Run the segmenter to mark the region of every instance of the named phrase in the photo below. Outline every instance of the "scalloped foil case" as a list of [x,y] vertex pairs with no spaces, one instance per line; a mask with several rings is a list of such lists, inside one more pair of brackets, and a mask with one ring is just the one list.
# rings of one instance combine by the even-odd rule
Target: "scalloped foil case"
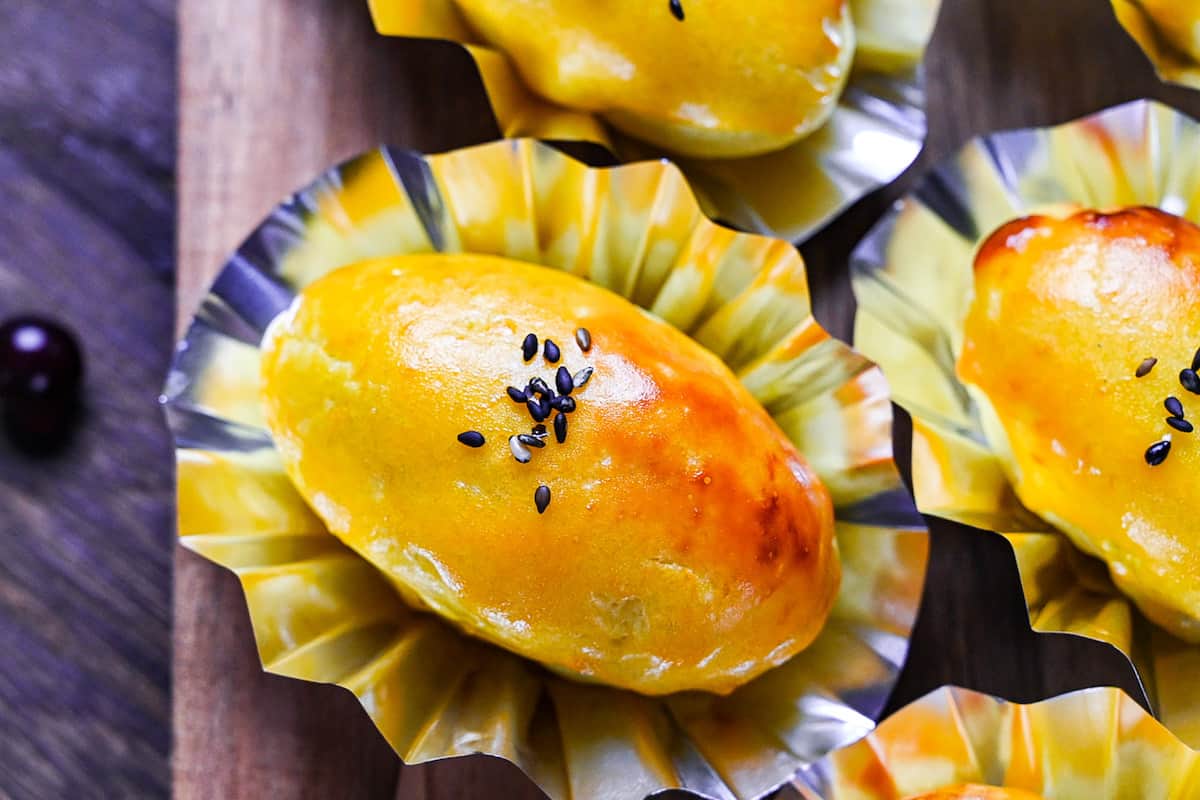
[[[925,573],[928,537],[901,488],[891,453],[891,402],[879,368],[824,333],[811,316],[803,261],[787,242],[734,232],[706,219],[677,168],[658,161],[606,169],[591,169],[543,144],[520,139],[432,156],[387,148],[371,151],[330,171],[278,207],[230,258],[178,346],[162,399],[177,446],[180,543],[236,573],[244,588],[262,664],[274,673],[351,689],[395,751],[409,763],[482,752],[514,761],[553,798],[639,798],[673,786],[716,798],[754,798],[787,781],[799,768],[869,733],[892,688],[907,650]],[[366,258],[431,251],[491,253],[559,268],[608,287],[679,327],[726,360],[818,471],[834,496],[844,583],[826,629],[808,650],[725,698],[695,693],[656,698],[559,679],[532,663],[465,636],[435,617],[408,610],[382,575],[326,531],[290,484],[262,421],[258,395],[260,336],[301,287],[331,270]]]
[[1163,80],[1200,90],[1200,0],[1111,0],[1113,8],[1119,22],[1142,49]]
[[923,512],[1003,534],[1014,549],[1033,627],[1037,630],[1067,632],[1108,642],[1132,659],[1156,715],[1191,747],[1200,743],[1200,646],[1187,645],[1148,622],[1113,584],[1103,563],[1079,552],[1067,538],[1019,504],[997,456],[988,448],[976,407],[954,373],[963,320],[972,294],[974,254],[982,239],[1010,219],[1066,205],[1100,208],[1148,205],[1200,222],[1200,124],[1168,107],[1139,100],[1058,127],[1004,132],[972,140],[956,155],[933,169],[868,235],[852,255],[852,282],[858,305],[854,336],[856,346],[884,369],[897,401],[913,418],[913,479],[917,505]]
[[891,715],[867,738],[834,754],[803,773],[793,785],[806,800],[897,800],[964,783],[1015,788],[1055,800],[1195,800],[1200,797],[1200,755],[1190,750],[1123,692],[1113,688],[1086,689],[1029,705],[1016,704],[960,688],[944,686]]
[[679,163],[708,214],[738,227],[800,242],[809,237],[844,209],[872,191],[891,182],[914,162],[924,143],[926,132],[925,93],[921,61],[940,9],[941,0],[850,0],[858,31],[858,45],[851,77],[829,122],[805,139],[778,152],[747,158],[711,160],[676,157],[614,132],[593,114],[552,104],[532,92],[504,53],[468,40],[451,0],[368,0],[377,30],[384,35],[446,39],[462,44],[475,61],[503,136],[550,140],[583,140],[603,144],[623,162],[665,156]]

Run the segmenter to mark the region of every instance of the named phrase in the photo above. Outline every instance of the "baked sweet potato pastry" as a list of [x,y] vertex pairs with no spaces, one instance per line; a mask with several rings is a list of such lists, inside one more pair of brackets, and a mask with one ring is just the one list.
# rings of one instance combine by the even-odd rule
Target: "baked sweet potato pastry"
[[1200,439],[1195,431],[1200,409],[1200,227],[1154,208],[1134,208],[1110,213],[1082,211],[1063,218],[1036,215],[1001,226],[981,247],[975,263],[975,291],[966,320],[958,375],[977,392],[986,437],[1008,467],[1016,493],[1024,505],[1068,535],[1079,548],[1107,562],[1113,580],[1153,620],[1187,641],[1200,642]]
[[384,572],[411,604],[437,613],[465,631],[573,677],[654,694],[693,689],[725,693],[805,648],[820,631],[840,583],[829,494],[804,459],[723,362],[688,337],[620,297],[568,273],[492,256],[431,254],[396,257],[342,268],[305,287],[291,308],[272,323],[263,342],[262,389],[268,425],[293,483],[334,534]]
[[465,27],[460,37],[505,52],[527,85],[541,96],[567,108],[595,112],[621,131],[677,154],[701,157],[747,156],[783,148],[821,126],[832,113],[848,77],[855,50],[855,29],[848,0],[797,0],[793,2],[696,2],[692,0],[620,0],[599,5],[588,0],[457,0],[452,4],[437,1],[438,15],[452,17],[451,27]]

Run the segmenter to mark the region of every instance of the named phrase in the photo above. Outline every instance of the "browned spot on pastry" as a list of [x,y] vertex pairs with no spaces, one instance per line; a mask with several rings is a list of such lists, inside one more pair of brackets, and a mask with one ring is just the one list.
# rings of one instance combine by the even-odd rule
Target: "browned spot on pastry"
[[986,263],[997,255],[999,251],[1010,249],[1010,241],[1013,237],[1038,227],[1047,219],[1043,216],[1035,215],[1011,220],[1000,227],[989,236],[981,246],[977,254],[975,262],[976,268]]
[[788,533],[793,533],[794,527],[791,520],[785,518],[786,512],[782,509],[778,493],[774,493],[763,501],[756,514],[762,536],[757,549],[757,561],[762,564],[771,564],[779,558],[784,545],[784,541],[780,534],[781,529],[791,529]]
[[[1104,231],[1111,237],[1133,237],[1161,248],[1174,260],[1181,249],[1194,247],[1194,228],[1183,219],[1151,207],[1142,206],[1123,209],[1110,213],[1091,211],[1081,214],[1084,220],[1095,229]],[[1190,236],[1193,240],[1189,243],[1181,240]]]
[[761,530],[769,530],[775,527],[780,513],[780,499],[778,493],[774,492],[767,498],[763,501],[757,513],[759,523]]
[[1063,220],[1057,220],[1044,216],[1030,216],[1013,220],[1003,225],[990,235],[981,246],[975,259],[975,267],[978,271],[1002,251],[1012,249],[1013,237],[1044,226],[1059,226],[1072,224],[1092,229],[1108,240],[1135,238],[1140,242],[1160,249],[1172,259],[1189,248],[1197,246],[1191,223],[1156,208],[1142,206],[1119,209],[1111,212],[1088,210],[1079,211]]
[[772,484],[777,476],[777,471],[779,460],[778,455],[772,454],[767,461],[767,467],[769,480]]
[[764,564],[771,564],[779,557],[781,544],[779,535],[773,531],[768,531],[763,537],[758,546],[757,557],[758,562]]

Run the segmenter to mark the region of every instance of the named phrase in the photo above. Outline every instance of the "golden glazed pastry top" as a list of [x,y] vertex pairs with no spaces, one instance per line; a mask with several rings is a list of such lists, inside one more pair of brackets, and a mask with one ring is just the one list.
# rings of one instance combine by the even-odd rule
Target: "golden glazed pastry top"
[[667,0],[620,0],[599,4],[589,0],[456,0],[463,19],[482,41],[505,52],[530,86],[541,95],[564,106],[599,113],[618,129],[678,154],[702,157],[746,156],[782,148],[818,128],[832,112],[849,73],[854,50],[854,28],[847,0],[796,0],[789,2],[678,0],[679,20]]
[[906,798],[904,800],[1042,800],[1041,796],[1021,789],[980,785],[976,784],[963,784],[941,789],[932,792]]
[[[830,498],[815,474],[763,409],[718,359],[687,336],[607,290],[560,271],[489,256],[417,254],[341,268],[309,286],[266,333],[262,377],[267,420],[290,477],[333,533],[388,575],[409,601],[431,609],[467,631],[565,674],[651,694],[697,689],[725,693],[809,645],[824,623],[840,582]],[[556,442],[552,422],[545,448],[531,447],[528,463],[518,463],[508,439],[533,427],[530,410],[505,393],[539,375],[553,388],[557,367],[595,370],[584,387],[573,389],[566,439]],[[541,350],[527,362],[521,347],[528,332],[558,343],[561,361],[550,364]],[[483,446],[469,447],[456,438],[468,429],[483,435]],[[591,348],[585,353],[574,337],[581,326],[591,332]],[[539,485],[551,493],[542,514],[534,503]]]
[[[1184,433],[1168,426],[1167,397],[1177,398],[1190,422],[1200,426],[1200,396],[1185,389],[1180,371],[1190,368],[1200,345],[1200,229],[1186,221],[1155,209],[1136,208],[1109,214],[1086,210],[1064,219],[1037,216],[1008,223],[990,237],[979,252],[975,267],[975,293],[966,321],[958,374],[984,394],[983,419],[988,438],[1007,460],[1019,498],[1030,509],[1065,532],[1082,549],[1106,561],[1114,581],[1151,619],[1189,641],[1200,641],[1200,433]],[[1162,463],[1152,467],[1166,446],[1149,447],[1170,438],[1170,449]],[[1147,359],[1158,359],[1146,375],[1136,376]]]

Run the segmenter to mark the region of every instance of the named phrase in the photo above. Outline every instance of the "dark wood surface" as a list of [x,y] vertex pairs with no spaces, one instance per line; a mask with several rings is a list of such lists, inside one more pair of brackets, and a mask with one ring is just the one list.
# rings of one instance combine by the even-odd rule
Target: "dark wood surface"
[[0,11],[0,317],[29,310],[52,314],[73,328],[83,340],[87,358],[86,415],[67,451],[52,459],[30,460],[0,441],[0,796],[31,799],[165,796],[169,790],[171,506],[172,478],[169,442],[154,399],[168,361],[172,328],[174,77],[175,8],[172,0],[49,3],[3,0]]
[[[173,548],[170,446],[154,402],[171,347],[176,8],[169,0],[40,3],[0,0],[0,173],[7,207],[0,217],[0,316],[30,308],[53,313],[82,333],[88,357],[87,415],[72,446],[58,458],[33,462],[0,443],[0,797],[162,797],[171,784],[180,798],[474,798],[537,796],[513,767],[483,758],[402,769],[347,692],[261,675],[236,581],[224,572]],[[224,255],[279,198],[331,162],[382,141],[431,151],[481,141],[495,135],[470,62],[452,46],[385,41],[372,35],[363,3],[353,0],[180,0],[179,278],[179,305],[189,310]],[[1112,19],[1105,0],[948,0],[929,59],[930,137],[923,163],[944,156],[971,135],[988,129],[1057,122],[1135,97],[1154,96],[1200,114],[1200,95],[1162,86]],[[937,526],[925,604],[894,706],[948,681],[1024,700],[1101,682],[1135,688],[1123,658],[1093,642],[1029,633],[1010,555],[1002,540],[951,526]],[[848,250],[903,187],[903,182],[861,203],[806,247],[820,319],[839,335],[849,334],[852,308],[844,269]],[[175,566],[173,725],[170,718],[171,561]],[[168,763],[169,728],[174,730],[174,775]]]

